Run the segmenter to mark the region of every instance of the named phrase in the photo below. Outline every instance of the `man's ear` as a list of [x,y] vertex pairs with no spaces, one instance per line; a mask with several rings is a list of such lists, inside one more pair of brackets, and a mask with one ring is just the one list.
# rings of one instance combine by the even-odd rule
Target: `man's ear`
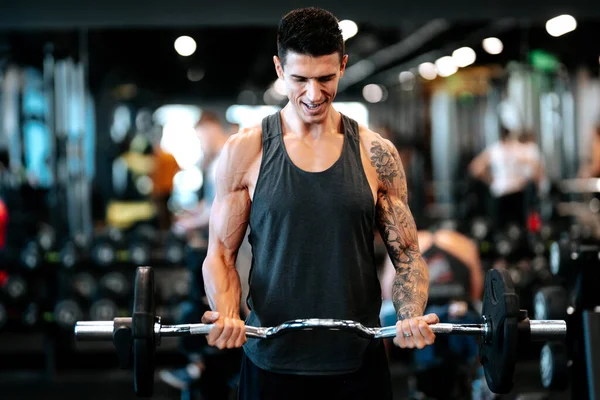
[[348,55],[347,54],[343,56],[340,69],[340,78],[343,77],[346,67],[348,59]]
[[283,80],[284,79],[283,68],[281,61],[278,56],[273,56],[273,61],[275,66],[276,72],[278,77]]

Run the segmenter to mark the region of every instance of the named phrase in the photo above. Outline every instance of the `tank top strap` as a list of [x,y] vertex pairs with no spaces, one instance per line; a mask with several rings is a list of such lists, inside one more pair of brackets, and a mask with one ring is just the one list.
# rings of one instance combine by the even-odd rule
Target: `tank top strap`
[[342,130],[344,134],[344,152],[348,152],[351,154],[342,154],[342,157],[347,160],[349,159],[354,160],[358,160],[360,168],[362,162],[361,160],[360,143],[359,126],[356,120],[350,118],[341,113],[342,120]]
[[269,141],[276,137],[282,133],[280,111],[264,117],[261,124],[262,128],[262,137],[263,145],[268,141]]

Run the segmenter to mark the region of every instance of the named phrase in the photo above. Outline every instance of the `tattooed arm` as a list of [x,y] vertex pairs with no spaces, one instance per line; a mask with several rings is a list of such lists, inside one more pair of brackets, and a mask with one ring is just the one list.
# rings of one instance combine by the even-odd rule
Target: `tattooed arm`
[[395,147],[388,140],[380,139],[372,142],[370,152],[371,163],[377,172],[379,184],[376,221],[382,237],[395,270],[395,276],[392,289],[392,297],[398,320],[404,320],[423,315],[427,303],[429,288],[429,275],[428,268],[421,255],[418,243],[417,229],[412,215],[408,206],[407,185],[402,163]]

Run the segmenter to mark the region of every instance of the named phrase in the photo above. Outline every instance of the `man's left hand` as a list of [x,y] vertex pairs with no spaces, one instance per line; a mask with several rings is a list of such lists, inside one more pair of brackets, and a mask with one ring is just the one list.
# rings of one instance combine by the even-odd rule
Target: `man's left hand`
[[416,348],[421,349],[428,345],[434,344],[435,339],[435,335],[429,325],[440,323],[437,315],[432,313],[426,315],[398,321],[396,324],[396,336],[393,340],[394,344],[402,348]]

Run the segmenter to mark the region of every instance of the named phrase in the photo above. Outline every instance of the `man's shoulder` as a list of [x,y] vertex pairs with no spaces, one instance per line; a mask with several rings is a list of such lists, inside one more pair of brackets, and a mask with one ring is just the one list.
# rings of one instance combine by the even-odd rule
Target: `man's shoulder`
[[371,129],[365,125],[359,124],[359,136],[361,144],[370,150],[374,148],[383,149],[381,150],[386,151],[393,152],[395,149],[395,147],[391,141],[385,138],[380,134]]
[[260,151],[262,143],[262,128],[260,124],[243,128],[236,133],[231,135],[228,139],[223,150],[225,152],[229,154],[236,154],[242,152],[251,152],[254,150]]

